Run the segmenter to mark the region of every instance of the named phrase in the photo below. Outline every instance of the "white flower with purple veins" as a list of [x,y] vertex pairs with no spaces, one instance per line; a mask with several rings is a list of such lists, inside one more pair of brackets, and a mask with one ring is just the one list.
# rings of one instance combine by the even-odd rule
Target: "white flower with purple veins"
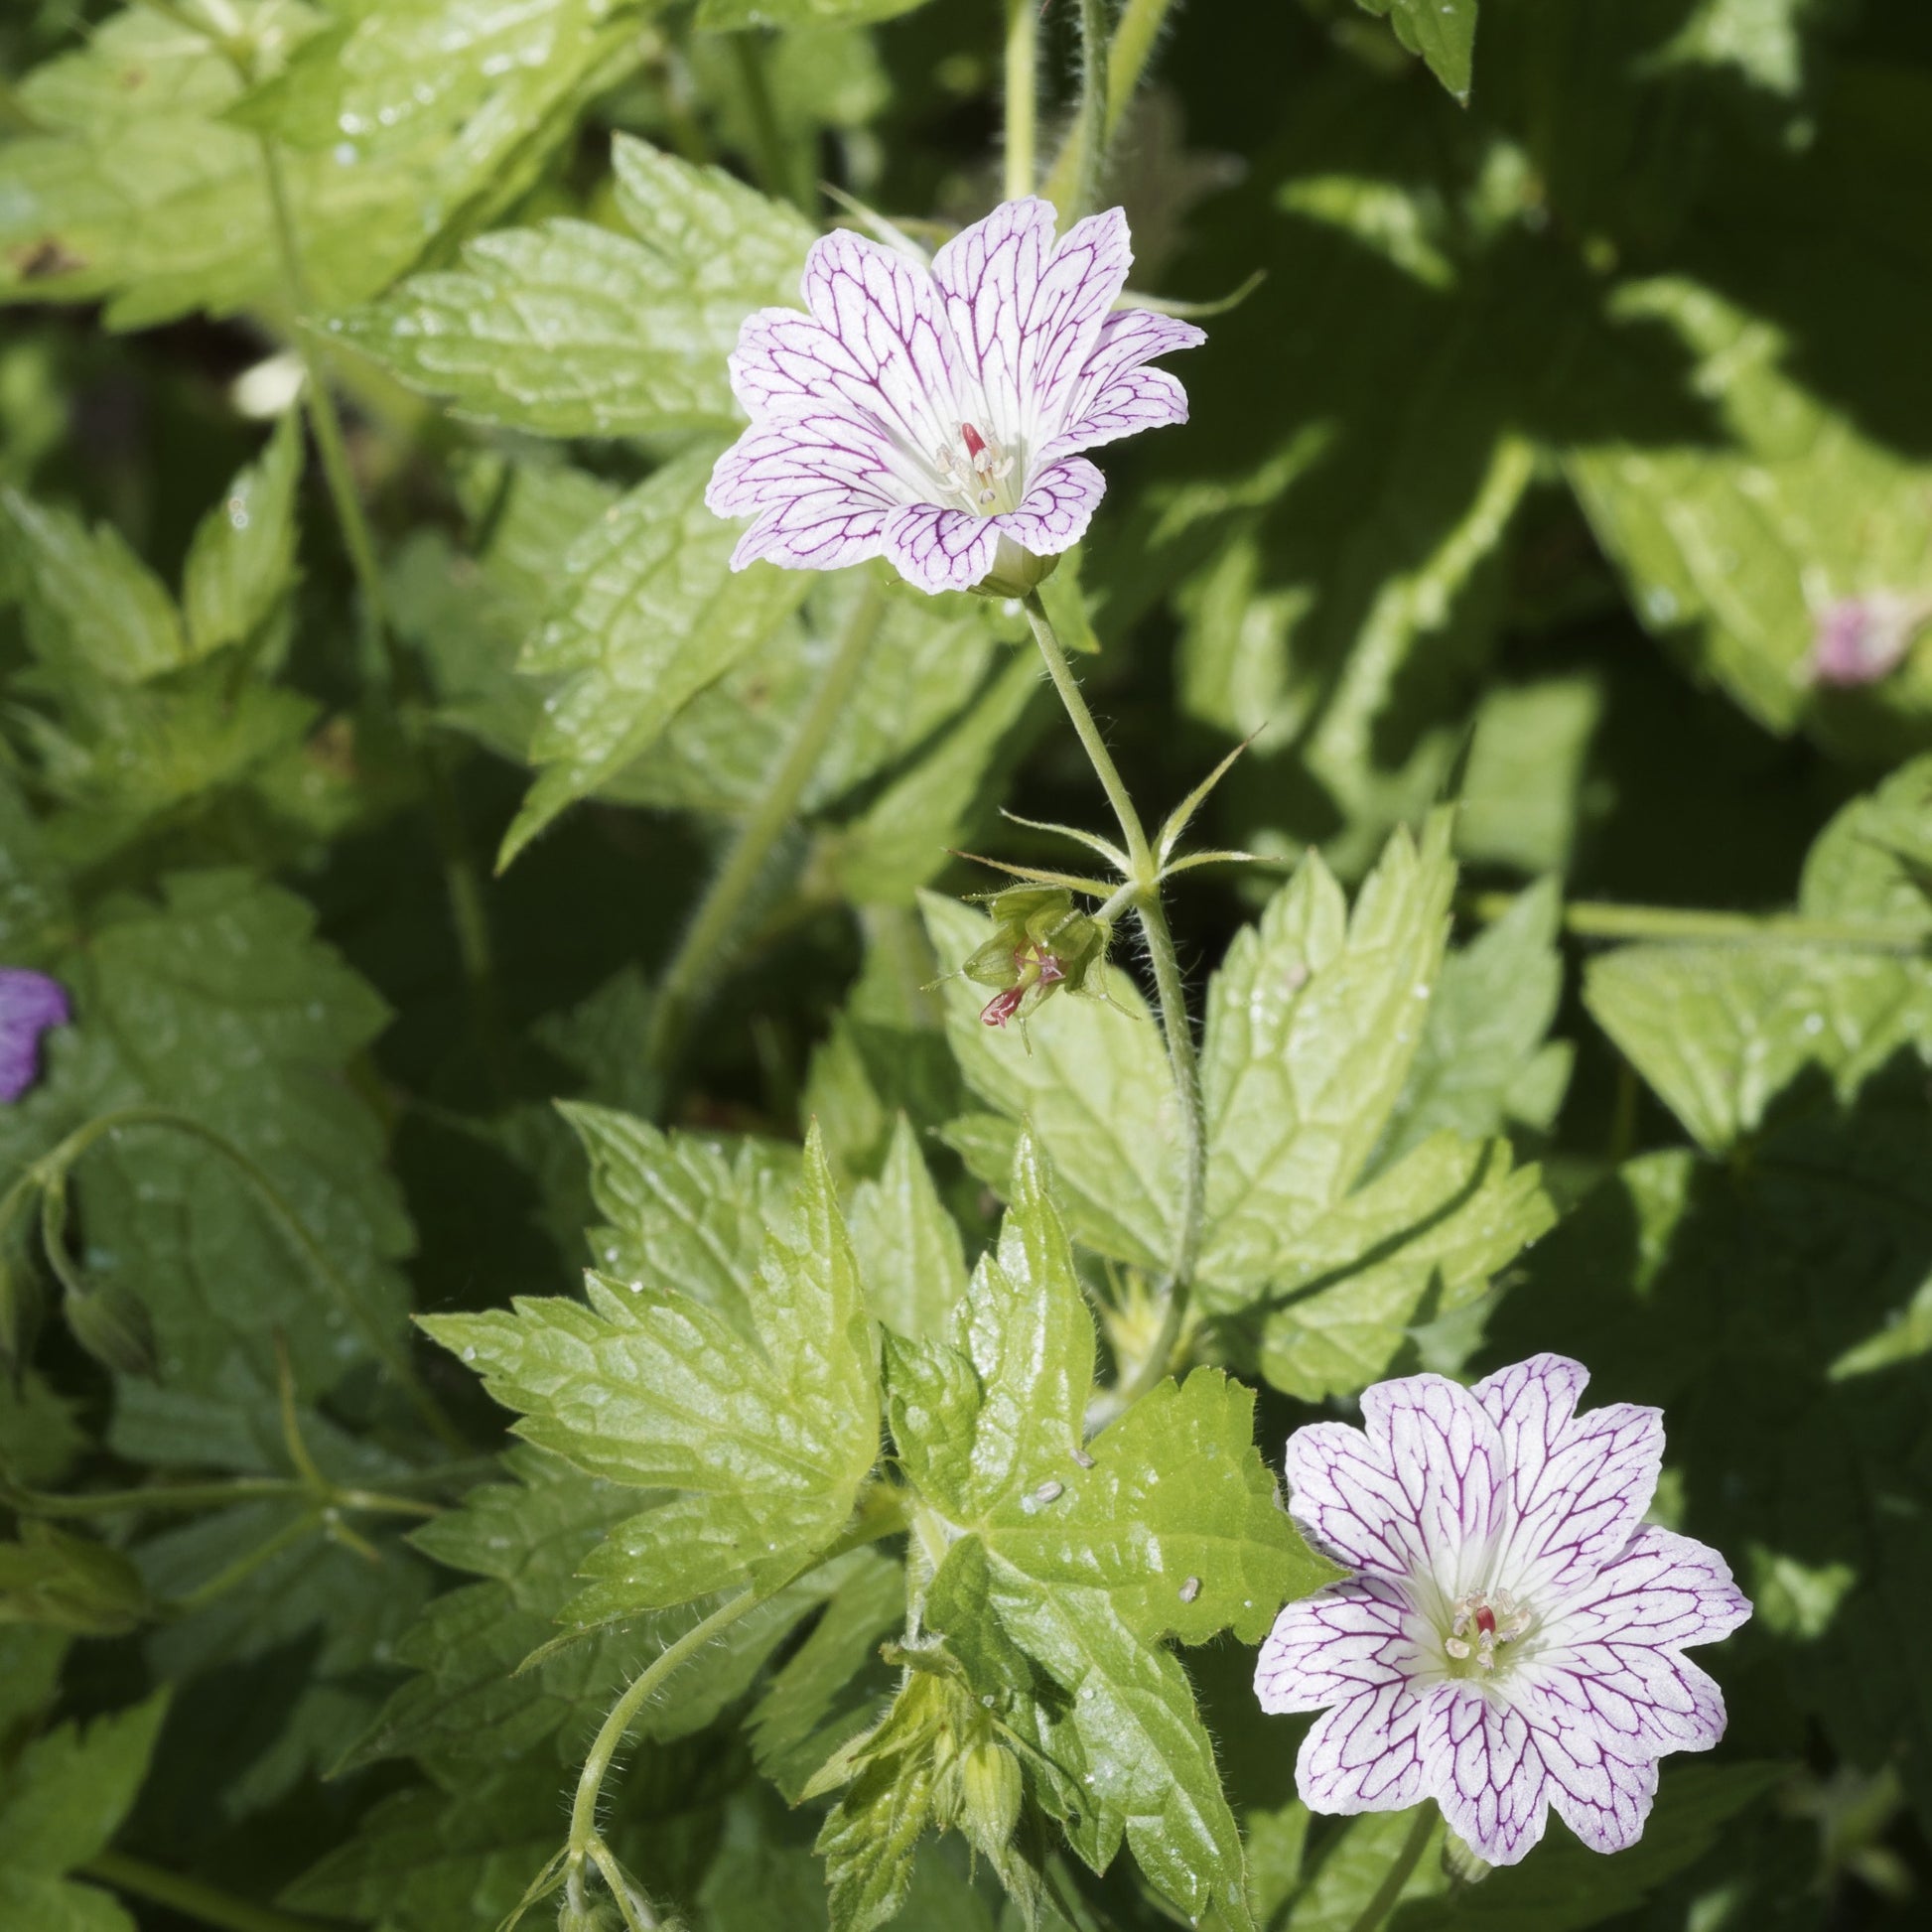
[[42,1034],[69,1021],[69,1009],[66,992],[57,981],[32,969],[0,967],[0,1102],[14,1102],[33,1085],[39,1073],[39,1046]]
[[1045,573],[1040,563],[1079,541],[1106,484],[1081,452],[1139,431],[1187,420],[1185,394],[1172,374],[1145,366],[1152,358],[1205,340],[1193,325],[1145,310],[1115,310],[1132,260],[1126,219],[1119,208],[1085,219],[1057,238],[1055,210],[1039,199],[1009,202],[941,247],[928,267],[846,230],[819,239],[808,255],[801,290],[809,314],[766,308],[746,320],[730,364],[733,387],[753,423],[716,465],[705,500],[721,517],[755,516],[732,558],[736,569],[761,557],[784,567],[831,571],[882,554],[910,582],[931,594],[977,587],[1021,593]]
[[1539,1355],[1467,1388],[1431,1374],[1380,1383],[1362,1395],[1363,1429],[1323,1422],[1298,1430],[1287,1447],[1291,1513],[1312,1543],[1357,1573],[1284,1608],[1259,1656],[1255,1689],[1268,1712],[1323,1712],[1303,1742],[1296,1772],[1301,1796],[1312,1811],[1343,1814],[1405,1809],[1435,1798],[1451,1829],[1491,1864],[1515,1863],[1542,1838],[1551,1805],[1585,1844],[1607,1853],[1635,1843],[1649,1813],[1662,1754],[1713,1746],[1726,1722],[1720,1689],[1682,1650],[1725,1637],[1751,1614],[1722,1556],[1702,1543],[1640,1521],[1655,1489],[1664,1439],[1659,1411],[1620,1403],[1576,1414],[1587,1371],[1561,1356]]

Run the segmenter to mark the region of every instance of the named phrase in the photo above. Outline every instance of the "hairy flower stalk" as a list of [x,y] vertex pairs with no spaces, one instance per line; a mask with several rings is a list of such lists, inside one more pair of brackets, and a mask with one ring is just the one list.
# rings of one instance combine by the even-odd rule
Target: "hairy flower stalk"
[[941,247],[928,266],[849,231],[824,236],[810,250],[800,288],[808,313],[765,308],[746,320],[731,364],[733,388],[753,422],[715,467],[706,501],[719,516],[755,518],[732,559],[737,569],[760,558],[788,568],[831,570],[882,556],[918,589],[1024,596],[1084,533],[1106,483],[1081,452],[1146,429],[1186,420],[1186,397],[1174,377],[1146,363],[1204,340],[1195,326],[1144,310],[1115,310],[1132,258],[1126,221],[1119,208],[1088,218],[1057,238],[1054,208],[1037,199],[1009,202]]
[[1322,1422],[1297,1431],[1287,1449],[1292,1514],[1310,1540],[1357,1573],[1284,1608],[1257,1661],[1256,1694],[1270,1713],[1320,1712],[1296,1764],[1299,1791],[1311,1810],[1327,1813],[1403,1810],[1433,1797],[1452,1830],[1491,1864],[1518,1863],[1542,1837],[1551,1807],[1587,1847],[1611,1853],[1636,1843],[1651,1809],[1661,1755],[1715,1745],[1726,1722],[1721,1691],[1682,1651],[1726,1636],[1751,1614],[1721,1555],[1699,1542],[1640,1521],[1655,1489],[1664,1439],[1660,1412],[1623,1403],[1576,1414],[1587,1371],[1568,1358],[1542,1354],[1466,1389],[1434,1374],[1381,1382],[1362,1395],[1363,1429]]

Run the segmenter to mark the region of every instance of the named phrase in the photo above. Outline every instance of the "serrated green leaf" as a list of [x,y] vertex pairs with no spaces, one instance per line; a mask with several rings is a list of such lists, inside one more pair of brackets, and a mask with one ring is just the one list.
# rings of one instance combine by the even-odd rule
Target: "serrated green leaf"
[[[1296,1237],[1293,1260],[1282,1267],[1259,1307],[1262,1371],[1273,1386],[1310,1402],[1358,1390],[1392,1369],[1412,1327],[1449,1317],[1481,1298],[1492,1278],[1549,1230],[1557,1218],[1536,1167],[1513,1167],[1507,1141],[1474,1142],[1439,1132]],[[1202,1298],[1210,1308],[1219,1298],[1211,1289]]]
[[[710,1499],[710,1514],[682,1503],[659,1525],[647,1510],[616,1531],[611,1562],[635,1554],[622,1599],[632,1612],[671,1607],[692,1596],[677,1546],[703,1521],[713,1549],[735,1548],[734,1568],[707,1567],[701,1587],[716,1590],[733,1575],[772,1587],[834,1540],[877,1456],[878,1416],[874,1346],[857,1271],[822,1151],[809,1142],[791,1229],[770,1229],[745,1327],[661,1283],[589,1278],[590,1307],[558,1300],[520,1302],[512,1312],[430,1318],[424,1324],[435,1338],[476,1367],[496,1399],[521,1412],[517,1432],[595,1474],[637,1487],[667,1489]],[[619,1614],[617,1589],[598,1597],[599,1616]]]
[[950,1688],[933,1676],[910,1672],[886,1717],[867,1738],[859,1768],[825,1822],[814,1847],[824,1859],[832,1932],[870,1932],[894,1917],[909,1893],[916,1846],[934,1821],[934,1793],[941,1774],[941,1754],[950,1742],[945,1732]]
[[1266,1281],[1294,1258],[1300,1232],[1342,1200],[1370,1159],[1422,1042],[1429,999],[1446,946],[1455,871],[1449,855],[1450,814],[1434,814],[1419,847],[1404,830],[1396,832],[1350,914],[1338,886],[1312,854],[1270,904],[1259,923],[1239,934],[1210,985],[1201,1074],[1209,1143],[1202,1276],[1225,1289]]
[[1440,81],[1458,100],[1466,104],[1470,89],[1473,45],[1477,18],[1477,0],[1356,0],[1366,11],[1389,18],[1401,45],[1422,57]]
[[[982,994],[956,974],[957,967],[985,942],[991,923],[983,914],[928,895],[920,899],[927,932],[942,969],[955,974],[944,986],[950,1041],[962,1072],[974,1091],[1011,1121],[1029,1120],[1053,1163],[1058,1194],[1076,1239],[1099,1252],[1157,1271],[1166,1267],[1173,1249],[1179,1155],[1170,1079],[1158,1028],[1129,975],[1110,967],[1104,981],[1111,1006],[1072,996],[1049,1002],[1030,1021],[1026,1039],[981,1025]],[[1002,1184],[1011,1163],[1005,1159],[983,1178]]]
[[1784,733],[1803,723],[1857,745],[1898,743],[1880,722],[1886,713],[1918,720],[1932,703],[1932,669],[1913,659],[1871,692],[1821,704],[1807,670],[1819,611],[1827,601],[1865,593],[1914,589],[1923,581],[1927,472],[1878,441],[1789,373],[1789,345],[1778,327],[1692,280],[1670,278],[1629,284],[1616,296],[1616,314],[1668,326],[1699,360],[1694,386],[1715,399],[1727,437],[1656,447],[1614,443],[1578,450],[1569,459],[1570,477],[1599,542],[1621,572],[1643,623],[1766,727]]
[[635,11],[585,0],[537,0],[506,13],[484,0],[406,0],[332,31],[315,11],[270,0],[235,0],[225,12],[252,41],[260,70],[283,69],[245,106],[243,84],[213,39],[136,6],[104,24],[88,49],[36,69],[19,91],[39,130],[9,144],[0,162],[0,300],[108,300],[111,328],[141,328],[195,310],[282,309],[288,299],[258,136],[235,119],[253,112],[275,125],[292,99],[309,146],[286,151],[283,171],[309,294],[325,309],[343,308],[380,292],[450,226],[482,224],[522,193],[565,132],[568,110],[613,65],[633,59]]
[[[1199,1644],[1223,1628],[1258,1639],[1285,1598],[1316,1587],[1334,1574],[1297,1535],[1253,1447],[1253,1395],[1213,1369],[1156,1388],[1084,1449],[1080,1444],[1094,1349],[1093,1328],[1038,1157],[1022,1141],[998,1254],[981,1261],[948,1347],[892,1345],[893,1426],[901,1455],[953,1542],[927,1596],[927,1623],[954,1641],[978,1692],[1005,1702],[1004,1719],[1054,1767],[1041,1801],[1066,1821],[1074,1845],[1102,1869],[1125,1835],[1149,1879],[1191,1916],[1217,1905],[1234,1925],[1246,1925],[1240,1844],[1185,1678],[1161,1645],[1169,1638]],[[1051,1705],[1027,1693],[1019,1653],[1059,1688]]]
[[788,1803],[797,1804],[808,1781],[840,1746],[872,1725],[892,1692],[897,1677],[878,1656],[879,1644],[903,1626],[906,1612],[906,1585],[902,1566],[869,1550],[840,1584],[808,1638],[774,1678],[750,1718],[752,1744],[760,1769],[776,1784]]
[[1811,917],[1852,921],[1871,920],[1932,930],[1932,759],[1917,758],[1899,768],[1872,791],[1842,808],[1819,835],[1806,859],[1800,886],[1799,912]]
[[[1556,880],[1543,880],[1515,897],[1502,916],[1445,959],[1433,992],[1421,1041],[1376,1160],[1385,1168],[1440,1130],[1449,1129],[1472,1141],[1499,1134],[1513,1118],[1546,1129],[1553,1116],[1523,1115],[1518,1098],[1536,1067],[1563,994],[1563,964],[1557,941],[1563,903]],[[1559,1045],[1562,1074],[1568,1075],[1568,1043]],[[1560,1100],[1564,1083],[1554,1082]]]
[[413,386],[446,398],[464,414],[542,435],[635,435],[732,424],[736,417],[725,365],[744,318],[758,307],[796,302],[798,278],[813,231],[793,209],[754,192],[716,168],[697,167],[619,134],[613,152],[620,207],[636,238],[571,218],[487,234],[465,245],[461,269],[416,276],[374,307],[338,319],[338,332]]
[[133,1805],[147,1770],[170,1700],[165,1690],[130,1709],[96,1719],[83,1729],[69,1723],[29,1743],[0,1780],[0,1870],[10,1878],[57,1878],[103,1851]]
[[182,606],[190,642],[197,655],[248,639],[289,592],[293,581],[297,532],[295,501],[303,455],[300,418],[293,410],[282,418],[258,462],[243,469],[197,528],[184,569]]
[[703,1302],[749,1335],[758,1332],[751,1306],[759,1296],[765,1231],[787,1216],[799,1172],[795,1150],[782,1144],[746,1138],[733,1142],[659,1130],[633,1116],[578,1103],[560,1103],[560,1110],[578,1134],[590,1159],[592,1194],[606,1222],[587,1233],[595,1264],[605,1274]]
[[92,678],[131,684],[183,666],[190,652],[172,601],[165,588],[108,523],[90,530],[65,510],[37,503],[13,489],[0,490],[0,528],[27,601],[30,636],[37,654],[63,682]]
[[1037,675],[1030,660],[1016,655],[986,683],[971,706],[950,723],[932,747],[883,788],[857,817],[838,829],[829,840],[831,864],[845,894],[861,905],[907,905],[945,864],[955,843],[965,836],[993,776],[1017,755],[1016,728],[1038,691]]
[[886,1163],[877,1180],[863,1181],[854,1194],[849,1218],[851,1235],[873,1314],[887,1328],[912,1338],[935,1339],[943,1333],[953,1309],[966,1298],[967,1274],[959,1229],[940,1201],[910,1122],[900,1113],[893,1132]]
[[[398,1186],[383,1165],[383,1133],[365,1101],[343,1079],[344,1066],[383,1029],[387,1011],[369,987],[314,935],[315,913],[304,901],[235,871],[171,875],[157,900],[117,895],[94,907],[75,943],[47,963],[72,995],[77,1022],[50,1056],[50,1077],[0,1122],[0,1159],[32,1159],[84,1119],[131,1104],[164,1108],[199,1120],[252,1162],[329,1261],[326,1275],[244,1172],[206,1144],[167,1127],[129,1126],[94,1144],[72,1182],[86,1229],[88,1278],[134,1296],[154,1319],[163,1381],[175,1393],[238,1406],[257,1445],[276,1443],[276,1335],[286,1344],[301,1395],[311,1400],[403,1345],[408,1289],[397,1264],[413,1243]],[[257,1446],[244,1467],[276,1466],[272,1450]]]
[[1585,976],[1585,1001],[1593,1017],[1701,1146],[1720,1153],[1760,1126],[1773,1099],[1808,1071],[1846,1097],[1897,1051],[1932,1051],[1932,962],[1885,954],[1779,945],[1741,947],[1637,945],[1590,960]]
[[523,650],[523,670],[564,680],[551,696],[528,755],[541,772],[504,840],[498,865],[506,865],[569,804],[595,791],[649,749],[684,705],[728,670],[791,614],[810,584],[807,575],[757,563],[738,573],[729,567],[735,533],[704,506],[703,492],[715,452],[703,446],[680,456],[619,501],[569,552],[555,614]]

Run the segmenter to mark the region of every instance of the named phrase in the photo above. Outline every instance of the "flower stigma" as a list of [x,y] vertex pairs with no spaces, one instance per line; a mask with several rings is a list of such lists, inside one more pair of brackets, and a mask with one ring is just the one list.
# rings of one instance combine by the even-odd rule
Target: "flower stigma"
[[1014,490],[998,487],[1016,473],[1016,460],[997,440],[982,434],[971,421],[959,423],[959,437],[965,452],[963,461],[958,446],[946,445],[935,451],[934,460],[942,489],[956,496],[967,509],[982,517],[1018,508]]
[[1477,1672],[1485,1676],[1494,1674],[1500,1661],[1506,1665],[1509,1659],[1498,1659],[1497,1646],[1513,1642],[1529,1629],[1533,1620],[1532,1612],[1518,1605],[1512,1593],[1504,1588],[1492,1592],[1472,1591],[1459,1598],[1452,1607],[1451,1633],[1445,1638],[1444,1648],[1453,1663],[1473,1662]]

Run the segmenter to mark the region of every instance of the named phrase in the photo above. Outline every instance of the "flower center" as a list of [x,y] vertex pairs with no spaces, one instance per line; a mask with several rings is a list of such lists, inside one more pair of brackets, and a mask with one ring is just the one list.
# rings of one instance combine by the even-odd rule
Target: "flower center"
[[1533,1622],[1532,1612],[1519,1606],[1510,1591],[1498,1590],[1469,1592],[1453,1603],[1450,1633],[1445,1638],[1445,1650],[1453,1663],[1472,1664],[1477,1675],[1492,1675],[1504,1659],[1498,1659],[1498,1649],[1522,1636]]
[[933,459],[941,489],[977,515],[986,516],[1017,508],[1014,489],[1003,486],[1016,471],[1015,459],[998,441],[986,435],[970,422],[960,423],[958,443],[944,445],[935,451]]

